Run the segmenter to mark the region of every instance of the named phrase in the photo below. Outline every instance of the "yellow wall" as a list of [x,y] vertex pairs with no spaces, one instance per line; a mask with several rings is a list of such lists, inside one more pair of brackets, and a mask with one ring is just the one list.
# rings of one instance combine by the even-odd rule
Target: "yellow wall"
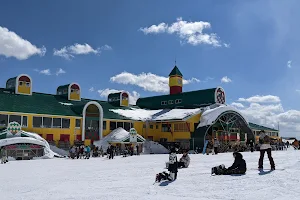
[[80,100],[80,92],[79,90],[77,94],[77,90],[74,90],[72,93],[70,90],[70,100]]
[[[169,80],[169,86],[182,86],[182,77],[174,76],[175,77],[170,77]],[[180,84],[178,80],[181,80],[181,82]]]
[[123,99],[125,100],[121,100],[121,105],[124,106],[128,106],[129,104],[129,103],[128,99]]
[[25,83],[25,82],[22,83],[24,84],[20,86],[19,84],[18,86],[18,90],[17,88],[18,93],[25,94],[30,94],[31,90],[31,87],[27,87]]

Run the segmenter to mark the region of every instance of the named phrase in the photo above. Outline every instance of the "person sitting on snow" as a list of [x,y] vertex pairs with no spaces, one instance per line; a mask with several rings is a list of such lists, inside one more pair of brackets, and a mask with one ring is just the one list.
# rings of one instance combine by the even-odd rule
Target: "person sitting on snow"
[[183,155],[180,159],[178,163],[178,168],[182,168],[180,167],[187,168],[189,166],[190,162],[190,158],[187,151],[185,151],[184,150]]
[[247,169],[245,160],[243,158],[242,154],[238,152],[234,152],[233,155],[234,159],[235,158],[234,162],[232,166],[226,169],[224,165],[221,165],[217,167],[213,167],[212,170],[212,174],[219,175],[223,175],[240,174],[245,174]]
[[168,171],[171,173],[163,172],[156,175],[156,182],[160,182],[162,180],[167,180],[172,181],[176,180],[177,176],[178,169],[178,165],[176,151],[177,151],[176,148],[173,147],[170,152],[169,159]]

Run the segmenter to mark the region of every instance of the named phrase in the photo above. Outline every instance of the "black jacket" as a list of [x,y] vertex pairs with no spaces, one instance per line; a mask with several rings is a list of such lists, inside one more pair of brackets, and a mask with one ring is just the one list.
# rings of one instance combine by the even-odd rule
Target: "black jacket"
[[235,160],[232,166],[227,169],[230,170],[237,169],[239,170],[247,172],[246,171],[247,169],[245,159],[244,161],[243,157],[241,153],[235,153],[236,157],[235,156]]

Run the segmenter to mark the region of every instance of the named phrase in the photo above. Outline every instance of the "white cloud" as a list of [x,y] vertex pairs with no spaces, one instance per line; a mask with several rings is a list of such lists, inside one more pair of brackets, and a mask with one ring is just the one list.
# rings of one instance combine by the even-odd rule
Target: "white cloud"
[[42,74],[47,75],[51,75],[51,73],[50,69],[43,69],[45,70],[40,70],[39,73]]
[[92,87],[88,90],[91,92],[94,92],[95,91],[94,87]]
[[[114,93],[120,92],[123,90],[119,90],[106,88],[107,89],[99,90],[98,91],[99,95],[104,98],[107,98],[109,94]],[[132,93],[128,92],[129,94],[129,104],[134,105],[135,105],[137,100],[138,100],[139,97],[140,99],[140,94],[138,92],[134,91]]]
[[105,45],[99,48],[102,50],[112,50],[112,47],[106,44],[107,45]]
[[239,108],[244,108],[244,105],[240,103],[239,103],[234,102],[230,104],[233,106]]
[[61,68],[59,68],[56,72],[57,77],[58,75],[66,73],[66,71],[65,71]]
[[240,98],[237,100],[243,102],[256,103],[278,103],[280,102],[280,98],[278,96],[268,95],[263,96],[257,95],[255,96],[254,96],[247,98]]
[[[280,98],[272,95],[260,96],[257,95],[249,98],[243,103],[248,103],[248,105],[244,104],[236,106],[240,103],[232,103],[233,106],[238,107],[240,111],[244,114],[247,119],[251,122],[266,126],[268,127],[278,129],[278,122],[280,126],[280,136],[300,137],[300,111],[296,110],[289,110],[285,111],[281,103]],[[239,99],[244,99],[243,97]]]
[[14,32],[10,31],[6,28],[0,26],[0,55],[2,55],[6,57],[14,57],[19,60],[25,60],[34,55],[37,55],[44,56],[46,52],[46,48],[44,47],[39,48],[29,42],[29,41],[22,38]]
[[225,76],[221,79],[222,84],[223,83],[229,83],[233,81],[229,78],[230,77]]
[[211,45],[215,47],[219,47],[224,45],[225,47],[229,47],[229,45],[227,44],[222,44],[217,35],[218,34],[212,33],[203,33],[204,28],[205,29],[210,29],[212,25],[208,22],[200,21],[193,22],[183,21],[182,18],[177,18],[177,21],[169,25],[163,22],[157,25],[152,25],[148,27],[140,28],[139,30],[143,32],[145,35],[150,34],[157,34],[161,33],[176,34],[181,38],[181,43],[188,43],[195,46],[198,45],[204,44]]
[[[126,72],[122,72],[122,73],[116,75],[110,78],[110,81],[121,84],[126,84],[135,85],[144,89],[145,91],[156,92],[166,93],[169,92],[169,88],[168,84],[169,82],[169,78],[167,77],[160,76],[150,73],[143,73],[135,75],[135,74],[130,73]],[[187,80],[183,80],[183,84],[188,84],[198,82],[200,82],[200,80],[195,78],[194,78]]]
[[108,45],[105,45],[99,48],[94,49],[93,47],[86,43],[84,44],[79,44],[77,43],[68,47],[66,46],[58,50],[56,49],[54,49],[54,51],[53,55],[55,56],[59,56],[69,60],[75,57],[75,55],[79,55],[96,54],[100,54],[101,52],[101,50],[112,50],[112,47]]
[[292,68],[292,60],[289,60],[287,63],[287,67],[290,68]]

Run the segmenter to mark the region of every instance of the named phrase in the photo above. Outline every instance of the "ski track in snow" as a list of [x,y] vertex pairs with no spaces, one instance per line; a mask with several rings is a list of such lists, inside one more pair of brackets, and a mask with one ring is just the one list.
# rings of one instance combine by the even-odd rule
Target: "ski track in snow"
[[[299,199],[300,192],[299,188],[300,176],[300,152],[290,149],[287,151],[278,151],[272,152],[276,164],[276,168],[285,170],[279,170],[259,175],[257,168],[257,164],[259,156],[259,152],[249,153],[251,152],[242,153],[247,163],[248,170],[246,175],[238,176],[210,176],[211,167],[224,163],[227,168],[233,161],[232,153],[228,153],[213,155],[192,154],[190,167],[185,169],[179,169],[178,178],[175,182],[163,182],[153,184],[155,180],[155,174],[164,171],[165,163],[168,159],[168,155],[145,155],[122,158],[117,156],[113,161],[106,158],[92,158],[88,160],[55,159],[22,161],[12,161],[4,165],[0,165],[0,200],[93,200],[104,199],[129,200],[168,199],[191,200],[195,199],[224,200],[249,200],[262,199],[279,200],[283,199],[295,200]],[[271,167],[265,154],[264,166],[267,170]],[[178,155],[178,160],[181,156],[182,155]]]

